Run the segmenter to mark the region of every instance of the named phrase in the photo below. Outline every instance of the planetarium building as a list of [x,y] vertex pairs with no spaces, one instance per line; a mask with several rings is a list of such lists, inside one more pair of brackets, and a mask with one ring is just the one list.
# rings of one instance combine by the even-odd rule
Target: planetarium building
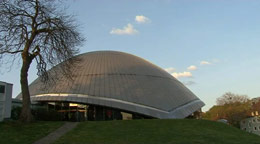
[[[41,82],[39,78],[32,82],[29,87],[32,101],[38,103],[47,104],[48,108],[52,108],[63,114],[78,114],[82,117],[89,120],[131,119],[136,118],[161,118],[159,119],[184,118],[190,116],[196,111],[200,110],[205,104],[180,82],[171,75],[161,68],[139,57],[127,53],[112,51],[97,51],[82,54],[77,56],[80,60],[77,66],[72,71],[72,79],[68,79],[60,75],[58,80],[52,85],[46,85]],[[51,69],[58,69],[61,64]]]

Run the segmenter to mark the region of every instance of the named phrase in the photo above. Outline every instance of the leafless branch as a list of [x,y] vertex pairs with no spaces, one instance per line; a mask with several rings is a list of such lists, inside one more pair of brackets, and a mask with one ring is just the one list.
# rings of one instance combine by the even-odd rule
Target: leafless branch
[[49,73],[46,71],[59,63],[64,62],[64,66],[60,71],[61,73],[69,76],[69,70],[72,65],[75,61],[72,57],[79,52],[78,47],[84,40],[80,34],[77,29],[78,29],[74,19],[70,15],[66,15],[64,12],[59,10],[53,3],[57,2],[53,0],[31,0],[21,1],[12,0],[8,1],[4,1],[0,2],[0,54],[2,59],[4,54],[13,54],[22,53],[25,55],[27,55],[30,61],[36,60],[38,72],[37,74],[46,82],[49,78]]

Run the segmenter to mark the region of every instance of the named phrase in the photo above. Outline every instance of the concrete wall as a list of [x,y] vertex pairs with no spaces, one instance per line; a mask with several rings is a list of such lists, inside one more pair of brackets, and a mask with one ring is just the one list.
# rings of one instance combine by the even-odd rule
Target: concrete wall
[[240,127],[241,129],[246,131],[252,133],[259,135],[260,135],[260,118],[259,116],[256,116],[248,118],[242,120],[240,123]]
[[7,119],[11,117],[11,113],[12,93],[12,86],[14,85],[4,82],[0,81],[0,86],[2,91],[0,93],[0,121],[4,121],[2,120]]

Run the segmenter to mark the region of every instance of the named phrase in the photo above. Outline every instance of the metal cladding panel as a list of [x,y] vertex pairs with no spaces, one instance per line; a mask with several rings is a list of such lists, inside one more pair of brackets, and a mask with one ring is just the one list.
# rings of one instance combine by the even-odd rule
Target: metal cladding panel
[[82,103],[89,103],[88,98],[82,98]]
[[52,100],[53,101],[57,101],[57,96],[49,96],[48,98]]
[[84,103],[84,98],[83,97],[79,97],[79,99],[80,103]]
[[110,107],[112,106],[111,102],[109,101],[105,101],[104,104],[105,106]]
[[98,105],[99,103],[99,99],[88,98],[91,99],[92,99],[92,103]]
[[136,106],[134,105],[127,105],[127,110],[126,108],[127,111],[136,112]]
[[61,97],[61,101],[66,101],[67,99],[67,97]]
[[80,99],[76,97],[74,97],[70,100],[73,102],[80,102]]
[[104,100],[100,100],[98,104],[98,105],[105,106],[105,101]]
[[93,100],[88,98],[88,104],[93,104]]
[[59,101],[63,100],[62,99],[62,97],[58,96],[57,96],[56,100]]
[[[133,55],[121,52],[109,51],[99,51],[97,52],[93,52],[82,54],[76,57],[81,60],[72,70],[72,80],[66,78],[62,75],[58,75],[58,80],[56,83],[45,85],[41,82],[39,78],[37,79],[29,86],[31,95],[34,96],[53,93],[56,94],[64,94],[62,93],[86,96],[86,99],[76,99],[69,96],[65,101],[76,101],[90,104],[107,105],[105,106],[118,107],[135,112],[160,118],[176,117],[177,118],[191,113],[201,108],[204,104],[198,105],[194,104],[194,107],[190,106],[171,114],[170,113],[173,109],[177,109],[190,102],[195,101],[200,101],[194,94],[181,83],[167,72],[155,65],[143,59]],[[59,73],[59,67],[63,64],[59,64],[51,69],[49,72],[52,76],[53,72]],[[168,112],[170,116],[160,113],[156,113],[159,110]],[[128,106],[134,103],[134,106]],[[113,100],[120,100],[116,102]],[[157,110],[148,109],[153,108]],[[60,100],[58,97],[56,100]]]
[[56,96],[49,96],[48,99],[50,99],[52,101],[56,100],[55,97]]
[[135,111],[139,113],[148,115],[148,110],[144,108],[140,107],[137,107],[136,105],[135,110]]
[[[50,94],[44,94],[46,95],[31,96],[32,101],[53,101],[49,99],[51,98],[49,97],[62,97],[65,99],[62,101],[71,102],[76,102],[81,103],[81,102],[86,100],[87,99],[87,101],[91,101],[91,103],[85,103],[88,104],[101,105],[121,109],[124,111],[126,111],[138,113],[153,117],[165,119],[168,118],[184,118],[191,114],[193,112],[197,110],[205,104],[199,100],[196,100],[188,103],[169,112],[154,108],[129,102],[112,99],[98,97],[92,96],[85,96],[79,95],[81,96],[75,95],[66,95],[54,96]],[[109,104],[107,102],[111,103],[111,106],[105,104]],[[82,98],[85,99],[85,100],[82,100]]]

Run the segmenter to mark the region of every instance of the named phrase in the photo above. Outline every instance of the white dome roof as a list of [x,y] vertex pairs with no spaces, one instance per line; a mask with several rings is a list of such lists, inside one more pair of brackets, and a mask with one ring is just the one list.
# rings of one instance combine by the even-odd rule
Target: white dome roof
[[[164,70],[153,64],[143,59],[133,55],[121,52],[111,51],[98,51],[94,52],[90,52],[76,56],[81,59],[79,66],[72,70],[73,80],[62,78],[53,85],[49,86],[45,86],[45,89],[42,89],[43,84],[38,77],[30,86],[31,99],[34,101],[65,101],[82,103],[100,105],[117,108],[127,111],[134,112],[158,118],[182,118],[186,117],[202,107],[205,104],[200,100],[187,88],[180,82]],[[58,65],[52,69],[56,69],[61,65]]]

